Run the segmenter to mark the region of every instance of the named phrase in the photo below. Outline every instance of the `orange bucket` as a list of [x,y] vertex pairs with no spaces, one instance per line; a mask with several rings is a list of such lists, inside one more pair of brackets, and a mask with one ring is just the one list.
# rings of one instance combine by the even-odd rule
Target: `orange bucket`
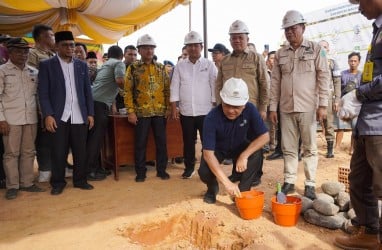
[[241,218],[248,220],[253,219],[259,218],[261,214],[263,209],[264,203],[264,192],[260,191],[253,190],[241,192],[241,197],[236,197],[235,200],[236,206],[238,209]]
[[301,200],[300,198],[292,196],[287,196],[287,200],[285,204],[279,203],[276,201],[276,197],[272,197],[271,199],[272,205],[272,212],[274,219],[275,223],[281,226],[295,226],[297,223],[298,219],[300,215],[302,205]]

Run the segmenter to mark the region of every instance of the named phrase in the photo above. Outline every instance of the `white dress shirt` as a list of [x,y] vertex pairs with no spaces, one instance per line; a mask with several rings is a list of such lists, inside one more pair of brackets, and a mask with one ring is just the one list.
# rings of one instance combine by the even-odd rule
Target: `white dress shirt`
[[200,57],[194,64],[188,59],[180,60],[175,67],[171,82],[170,91],[170,102],[179,102],[179,109],[181,114],[185,116],[198,116],[205,115],[212,109],[214,101],[216,103],[215,94],[215,83],[217,75],[217,68],[213,62],[205,58]]
[[66,91],[65,96],[66,97],[64,110],[61,119],[62,121],[67,122],[70,117],[71,120],[71,124],[83,124],[84,122],[79,105],[77,91],[76,87],[74,69],[74,65],[73,60],[68,63],[64,61],[58,56],[59,61],[64,75],[65,83],[65,87]]

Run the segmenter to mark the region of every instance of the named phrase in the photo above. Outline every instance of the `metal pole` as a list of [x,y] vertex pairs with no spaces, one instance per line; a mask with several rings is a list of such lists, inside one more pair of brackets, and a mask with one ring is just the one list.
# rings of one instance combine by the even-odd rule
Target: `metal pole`
[[192,13],[191,8],[192,10],[191,5],[192,1],[189,1],[189,33],[191,30],[191,25],[192,17]]
[[207,27],[207,0],[203,0],[203,22],[204,44],[204,57],[207,58],[208,58],[208,44]]

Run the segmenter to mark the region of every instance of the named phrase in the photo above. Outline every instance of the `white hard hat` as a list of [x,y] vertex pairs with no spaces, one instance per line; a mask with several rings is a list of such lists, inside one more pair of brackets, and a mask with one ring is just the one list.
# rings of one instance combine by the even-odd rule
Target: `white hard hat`
[[299,12],[295,10],[291,10],[287,11],[282,21],[282,28],[284,29],[290,27],[294,25],[303,23],[304,25],[306,22],[306,21],[302,14]]
[[137,47],[144,45],[150,45],[156,47],[156,44],[154,40],[150,35],[146,34],[138,38],[137,43]]
[[358,0],[350,0],[348,1],[352,4],[359,4],[360,1]]
[[234,78],[232,77],[225,82],[221,91],[220,92],[220,98],[221,96],[223,102],[230,105],[235,106],[242,106],[246,104],[249,98],[247,85],[242,79],[238,78]]
[[203,43],[203,41],[199,33],[198,33],[194,31],[190,31],[185,37],[184,39],[184,43],[185,45],[190,44],[196,44]]
[[237,20],[236,19],[231,25],[229,29],[229,34],[240,34],[242,33],[249,34],[249,30],[247,26],[243,21]]

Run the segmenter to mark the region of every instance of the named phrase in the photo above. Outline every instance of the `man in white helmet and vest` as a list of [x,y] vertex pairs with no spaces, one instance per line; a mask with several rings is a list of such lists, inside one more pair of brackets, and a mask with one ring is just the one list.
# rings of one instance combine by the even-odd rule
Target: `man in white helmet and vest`
[[140,37],[137,42],[137,46],[141,59],[129,65],[126,73],[124,90],[125,90],[124,100],[128,115],[128,121],[135,126],[135,158],[136,182],[144,182],[146,178],[146,152],[149,130],[152,129],[156,147],[156,162],[157,176],[163,180],[169,179],[170,177],[166,170],[168,158],[167,154],[166,133],[166,117],[170,110],[169,102],[170,82],[168,75],[163,64],[157,62],[153,59],[156,46],[155,40],[147,34]]
[[[306,176],[304,195],[311,199],[316,199],[315,188],[315,180],[318,161],[316,137],[317,124],[317,120],[322,121],[326,116],[326,109],[328,105],[329,84],[330,74],[325,50],[317,43],[304,39],[303,35],[306,21],[302,14],[294,10],[290,10],[285,15],[282,22],[282,27],[289,44],[279,49],[276,53],[271,81],[270,108],[270,120],[275,124],[281,121],[282,143],[282,147],[284,159],[284,183],[281,190],[286,194],[294,191],[294,185],[297,178],[299,137],[302,141],[304,171]],[[279,106],[280,112],[280,121],[278,121],[276,111]]]
[[[243,79],[246,84],[247,84],[249,96],[249,101],[255,105],[263,119],[266,119],[267,113],[267,108],[269,100],[269,78],[265,61],[263,56],[248,48],[249,35],[249,30],[246,24],[240,20],[236,20],[231,25],[229,29],[230,42],[233,52],[225,56],[218,68],[218,74],[216,84],[217,96],[216,94],[217,103],[220,103],[219,93],[223,86],[224,82],[233,77]],[[259,185],[261,182],[263,159],[262,148],[256,153],[257,159],[256,163],[260,166],[259,171],[254,175],[253,186]],[[233,167],[232,174],[229,178],[235,182],[240,180],[241,174],[236,172],[236,171]]]
[[341,99],[340,112],[339,111],[340,118],[352,119],[358,115],[356,126],[353,132],[354,136],[354,150],[350,164],[349,182],[350,186],[350,197],[351,203],[356,215],[351,221],[355,228],[357,233],[349,235],[339,236],[335,238],[335,245],[343,249],[382,249],[382,231],[380,213],[380,209],[378,206],[378,200],[382,200],[382,106],[382,1],[378,0],[349,0],[354,4],[359,4],[359,11],[369,20],[376,19],[373,23],[373,37],[366,58],[361,83],[357,88],[344,95]]
[[203,48],[203,41],[200,35],[196,31],[191,31],[185,37],[184,42],[189,57],[178,62],[174,70],[171,82],[170,93],[170,100],[172,107],[172,119],[180,119],[183,137],[183,151],[185,170],[181,177],[187,179],[191,178],[194,173],[195,163],[195,140],[198,130],[201,140],[203,137],[203,125],[204,119],[215,103],[215,85],[217,70],[213,62],[201,56],[201,52]]
[[[218,180],[224,186],[229,195],[236,196],[240,196],[240,192],[251,190],[252,181],[254,176],[258,171],[260,166],[257,163],[258,158],[257,153],[269,140],[269,135],[268,130],[260,114],[254,105],[249,101],[249,96],[247,84],[241,79],[237,78],[230,78],[225,82],[223,87],[219,94],[222,100],[222,103],[210,111],[205,118],[204,122],[202,146],[203,150],[200,166],[198,171],[200,178],[207,186],[207,191],[204,196],[204,202],[211,204],[216,202],[216,196],[219,190]],[[225,174],[220,164],[225,158],[229,158],[233,159],[233,166],[241,176],[240,181],[238,185],[232,182]]]

